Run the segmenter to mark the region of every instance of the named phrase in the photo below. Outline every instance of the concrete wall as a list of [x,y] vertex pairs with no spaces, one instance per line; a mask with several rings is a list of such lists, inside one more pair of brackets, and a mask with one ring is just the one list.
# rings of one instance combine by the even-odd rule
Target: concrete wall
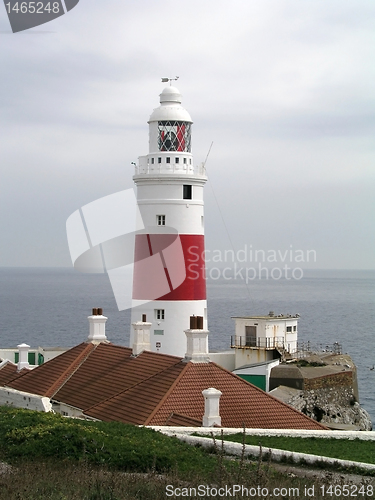
[[272,360],[273,359],[273,352],[272,350],[245,348],[235,348],[235,368],[255,363],[259,363]]
[[0,390],[0,406],[11,406],[11,407],[27,409],[48,412],[52,411],[52,405],[49,398],[37,395],[24,392],[9,388],[5,388],[1,387]]
[[236,366],[235,363],[235,350],[231,350],[233,351],[220,352],[216,353],[209,353],[209,357],[211,361],[226,369],[230,371],[234,370]]

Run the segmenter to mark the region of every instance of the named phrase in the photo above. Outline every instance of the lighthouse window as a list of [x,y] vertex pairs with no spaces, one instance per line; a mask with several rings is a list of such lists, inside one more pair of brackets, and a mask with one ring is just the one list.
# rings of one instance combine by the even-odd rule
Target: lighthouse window
[[152,156],[151,160],[151,164],[154,164],[154,159]]
[[165,313],[164,309],[155,309],[155,318],[158,320],[164,320],[165,314]]
[[175,163],[178,164],[179,162],[179,157],[176,157],[175,159]]
[[166,157],[166,163],[169,164],[170,162],[170,157]]
[[292,332],[292,326],[287,326],[286,329],[287,332]]
[[192,199],[192,186],[190,185],[183,185],[183,199]]
[[180,151],[191,152],[191,123],[187,122],[173,121],[160,121],[158,124],[158,143],[160,151]]
[[185,158],[183,158],[183,163],[186,164],[187,163],[187,159]]
[[160,226],[165,226],[165,215],[159,215],[155,216],[157,217],[157,225]]
[[158,164],[161,164],[161,157],[158,157]]

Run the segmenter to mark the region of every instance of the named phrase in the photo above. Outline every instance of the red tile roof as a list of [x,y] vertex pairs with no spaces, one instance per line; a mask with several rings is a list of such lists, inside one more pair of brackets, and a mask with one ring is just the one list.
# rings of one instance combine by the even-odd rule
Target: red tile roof
[[37,394],[43,396],[52,397],[57,390],[61,387],[96,347],[93,343],[82,343],[63,353],[49,361],[30,371],[23,373],[15,380],[6,385],[12,388],[22,391]]
[[[143,383],[142,390],[145,390],[145,394],[141,396],[141,403],[146,404],[147,400],[146,396],[149,379],[159,373],[180,362],[181,358],[160,354],[156,355],[150,352],[142,352],[138,357],[132,357],[132,350],[125,347],[101,343],[85,362],[81,369],[76,371],[63,387],[55,394],[54,399],[82,409],[87,409],[100,403],[105,407],[105,401],[129,390],[133,390],[136,398],[139,384]],[[115,412],[116,408],[110,410],[109,418]],[[104,410],[103,417],[107,414]],[[131,410],[128,417],[131,418]],[[109,420],[118,420],[113,418]]]
[[181,426],[182,427],[201,427],[202,425],[202,421],[197,419],[192,418],[187,416],[178,414],[176,413],[172,413],[168,418],[165,424],[165,425],[170,426],[177,427]]
[[240,427],[244,425],[249,428],[322,429],[327,428],[303,414],[214,363],[198,364],[188,363],[187,368],[177,382],[158,410],[148,422],[149,425],[165,425],[171,413],[176,412],[202,421],[204,410],[204,400],[202,394],[202,390],[212,387],[221,391],[220,406],[221,426],[226,427]]
[[18,367],[17,365],[12,363],[9,361],[3,364],[0,368],[0,386],[7,384],[14,379],[18,377],[23,373],[29,372],[29,370],[25,368],[20,372],[17,371]]
[[81,409],[84,414],[104,421],[119,421],[141,425],[180,425],[184,422],[191,422],[183,425],[201,425],[204,409],[204,401],[202,390],[212,387],[218,389],[223,393],[220,400],[220,413],[223,427],[231,427],[268,428],[325,429],[325,427],[230,372],[213,363],[188,363],[178,357],[145,351],[133,358],[131,349],[109,343],[82,343],[33,370],[20,375],[17,379],[5,384],[19,390],[47,396],[56,401]]
[[[178,363],[171,366],[136,384],[113,397],[108,399],[85,411],[85,414],[92,417],[107,421],[113,420],[140,425],[146,425],[150,417],[156,409],[182,372],[187,367],[186,363],[181,362],[181,358],[177,358]],[[157,353],[148,352],[140,354],[140,358],[145,354],[148,358],[153,358],[157,361]]]

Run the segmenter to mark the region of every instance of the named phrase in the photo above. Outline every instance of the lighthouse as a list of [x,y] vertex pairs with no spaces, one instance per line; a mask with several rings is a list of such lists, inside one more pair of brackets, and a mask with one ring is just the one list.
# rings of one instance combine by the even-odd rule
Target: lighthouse
[[[207,330],[207,310],[204,259],[204,208],[203,189],[207,180],[204,165],[195,166],[191,150],[192,144],[192,120],[189,113],[183,108],[180,91],[170,84],[160,93],[160,106],[153,111],[149,119],[149,151],[147,155],[139,157],[133,179],[137,189],[137,202],[144,229],[136,234],[135,241],[131,323],[151,322],[150,333],[151,350],[183,357],[186,352],[186,337],[184,330],[190,329],[190,316],[198,316],[203,318],[203,328]],[[131,330],[130,347],[134,340],[134,328]]]

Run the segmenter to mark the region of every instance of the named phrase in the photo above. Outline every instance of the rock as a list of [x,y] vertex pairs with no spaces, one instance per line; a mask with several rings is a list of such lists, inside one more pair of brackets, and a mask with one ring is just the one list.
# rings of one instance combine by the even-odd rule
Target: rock
[[334,392],[331,388],[312,391],[301,391],[301,393],[293,396],[286,402],[301,412],[323,424],[344,424],[348,426],[354,426],[360,430],[368,431],[372,429],[372,424],[370,416],[367,411],[362,408],[358,402],[356,402],[353,389],[348,387],[342,388],[337,387]]

